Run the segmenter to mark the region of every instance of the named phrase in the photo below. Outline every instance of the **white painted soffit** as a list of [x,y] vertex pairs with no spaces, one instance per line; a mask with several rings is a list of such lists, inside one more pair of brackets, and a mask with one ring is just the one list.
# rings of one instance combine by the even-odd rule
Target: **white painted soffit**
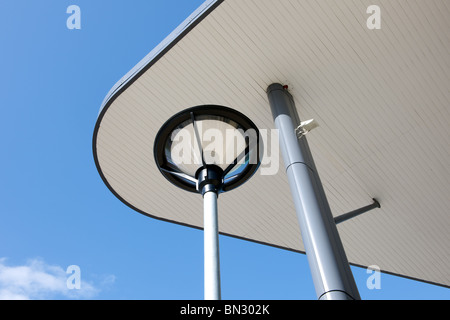
[[[202,229],[202,200],[200,196],[179,190],[164,179],[154,163],[153,144],[155,136],[162,124],[174,114],[192,106],[214,104],[229,106],[244,113],[262,130],[274,128],[265,90],[274,82],[288,84],[302,120],[315,119],[321,126],[307,135],[333,214],[337,216],[369,204],[377,197],[383,207],[338,225],[350,263],[360,266],[377,265],[385,272],[448,287],[450,283],[449,189],[450,185],[450,32],[450,3],[445,0],[381,0],[375,1],[343,0],[227,0],[206,2],[159,46],[148,55],[114,87],[105,99],[95,129],[93,143],[95,162],[105,183],[116,196],[132,208],[151,217]],[[275,175],[266,173],[273,165],[263,164],[258,173],[238,189],[219,196],[220,233],[298,252],[304,251],[294,208],[282,163]],[[381,8],[381,30],[367,29],[367,8],[374,3]]]

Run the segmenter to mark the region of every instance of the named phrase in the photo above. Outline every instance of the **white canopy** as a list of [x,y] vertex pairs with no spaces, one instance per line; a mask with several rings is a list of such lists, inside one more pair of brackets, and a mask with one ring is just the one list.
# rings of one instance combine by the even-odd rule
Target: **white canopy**
[[[263,132],[274,127],[266,92],[267,86],[276,82],[288,85],[302,120],[314,119],[320,126],[309,133],[307,137],[333,213],[337,216],[372,203],[372,198],[378,199],[382,207],[337,225],[350,263],[360,266],[378,265],[382,271],[448,287],[450,283],[450,90],[450,4],[445,0],[376,0],[381,10],[381,29],[369,29],[366,23],[370,16],[367,9],[374,1],[340,0],[226,0],[206,2],[159,46],[148,55],[113,88],[104,101],[95,130],[93,143],[95,160],[100,174],[113,193],[133,209],[152,217],[202,229],[202,197],[176,188],[161,175],[154,162],[153,145],[155,135],[164,122],[177,112],[193,106],[211,104],[228,106],[246,114]],[[242,186],[219,197],[219,228],[223,234],[299,252],[304,250],[283,164],[276,162],[277,154],[268,154],[258,172]],[[270,140],[264,149],[271,151]]]

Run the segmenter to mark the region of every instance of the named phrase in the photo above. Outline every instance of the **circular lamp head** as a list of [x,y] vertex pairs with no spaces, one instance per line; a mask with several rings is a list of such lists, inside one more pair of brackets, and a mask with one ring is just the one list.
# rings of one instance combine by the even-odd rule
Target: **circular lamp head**
[[185,190],[204,194],[204,185],[215,186],[217,192],[225,192],[235,188],[247,181],[257,170],[260,164],[259,147],[259,131],[252,121],[240,112],[227,107],[212,105],[205,105],[187,109],[171,117],[161,128],[156,136],[154,146],[154,155],[156,163],[161,173],[172,183]]

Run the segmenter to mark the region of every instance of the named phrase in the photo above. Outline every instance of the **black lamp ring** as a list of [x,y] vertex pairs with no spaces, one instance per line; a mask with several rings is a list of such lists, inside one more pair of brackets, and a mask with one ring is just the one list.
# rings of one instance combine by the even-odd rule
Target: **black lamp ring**
[[[199,177],[197,174],[211,165],[206,164],[200,165],[195,176],[190,175],[180,170],[168,161],[165,154],[165,147],[172,134],[181,124],[191,121],[194,126],[196,117],[220,117],[238,125],[245,133],[248,130],[254,130],[256,141],[253,141],[253,145],[249,145],[248,138],[246,141],[245,157],[248,157],[249,153],[256,150],[256,161],[246,162],[244,167],[235,175],[231,178],[226,178],[228,173],[236,166],[238,161],[228,164],[227,169],[223,170],[219,167],[215,175],[221,175],[221,183],[217,185],[217,189],[218,193],[228,191],[239,186],[249,179],[257,170],[260,164],[260,156],[259,152],[260,142],[260,138],[259,131],[254,123],[247,117],[241,113],[233,109],[227,107],[215,105],[203,105],[201,106],[193,107],[180,112],[171,117],[161,128],[156,136],[154,144],[154,156],[156,164],[158,168],[165,178],[175,185],[183,189],[191,192],[200,193],[204,192],[203,187],[205,180]],[[219,178],[215,176],[215,181]]]

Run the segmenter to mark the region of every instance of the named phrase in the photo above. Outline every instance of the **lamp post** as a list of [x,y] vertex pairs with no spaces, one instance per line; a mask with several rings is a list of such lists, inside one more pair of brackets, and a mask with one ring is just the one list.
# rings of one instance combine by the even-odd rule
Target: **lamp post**
[[171,117],[161,128],[156,136],[154,144],[154,154],[156,165],[165,178],[178,187],[187,191],[202,194],[204,203],[204,288],[205,300],[221,300],[220,275],[218,210],[217,203],[219,194],[235,189],[249,179],[256,171],[260,165],[259,148],[259,131],[252,121],[236,110],[226,107],[214,105],[205,105],[187,109]]

